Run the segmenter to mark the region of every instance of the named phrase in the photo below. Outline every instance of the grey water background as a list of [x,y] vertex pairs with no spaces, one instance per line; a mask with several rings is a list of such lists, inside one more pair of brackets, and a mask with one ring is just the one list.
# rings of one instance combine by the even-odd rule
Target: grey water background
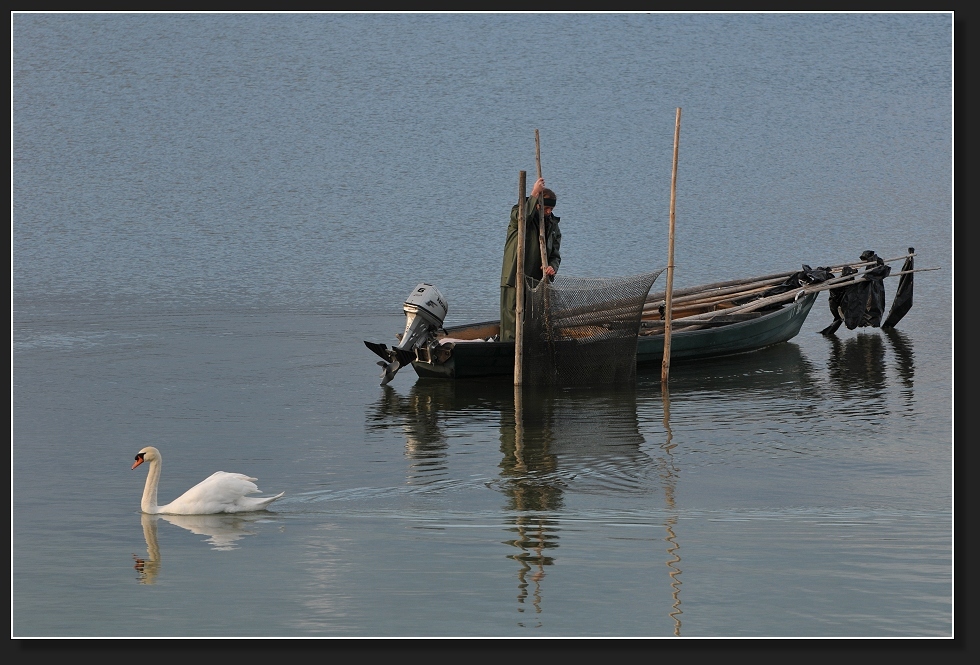
[[[947,637],[953,635],[952,17],[920,14],[12,14],[12,637],[791,636]],[[558,193],[564,275],[626,276],[666,266],[675,110],[682,109],[676,211],[675,287],[854,260],[868,248],[889,259],[915,246],[918,268],[913,309],[894,331],[841,328],[833,339],[817,333],[832,320],[824,293],[792,342],[744,356],[672,368],[669,393],[661,392],[658,367],[642,369],[635,386],[526,394],[523,444],[515,436],[513,389],[507,382],[430,382],[405,369],[385,388],[363,339],[390,343],[405,324],[400,304],[420,281],[436,284],[450,303],[446,325],[496,318],[501,249],[520,169],[534,176],[534,129],[540,129],[543,176]],[[255,475],[262,491],[287,493],[269,512],[242,516],[140,517],[144,470],[129,470],[136,451],[151,443],[163,451],[162,502],[219,469]],[[885,281],[889,304],[897,279]]]

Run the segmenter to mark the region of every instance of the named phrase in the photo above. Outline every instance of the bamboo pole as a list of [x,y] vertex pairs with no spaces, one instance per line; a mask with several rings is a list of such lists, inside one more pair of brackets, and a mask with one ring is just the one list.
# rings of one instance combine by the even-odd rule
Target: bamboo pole
[[[541,256],[542,270],[542,280],[547,279],[546,270],[549,264],[546,248],[544,213],[543,193],[539,193],[538,198],[539,238],[539,247]],[[535,129],[536,164],[537,170],[537,178],[541,180],[542,176],[539,130]]]
[[[673,297],[697,293],[701,293],[715,289],[754,283],[760,283],[764,281],[774,284],[783,281],[798,271],[794,271],[784,273],[746,278],[693,286],[673,290]],[[663,302],[665,299],[666,291],[659,291],[648,295],[646,302]]]
[[522,394],[522,386],[515,384],[514,388],[515,412],[515,447],[514,451],[515,463],[515,469],[522,472],[526,471],[526,467],[524,459],[524,436],[523,417]]
[[[538,194],[538,237],[542,268],[543,308],[543,314],[545,321],[545,329],[549,331],[547,337],[550,347],[552,339],[550,333],[551,320],[550,309],[550,297],[548,287],[548,277],[546,270],[549,265],[545,235],[545,223],[544,198],[543,192]],[[540,142],[539,131],[535,128],[535,145],[537,176],[539,179],[543,179],[540,154]]]
[[[730,289],[699,294],[693,294],[686,296],[673,298],[672,302],[675,307],[681,304],[688,307],[705,305],[734,300],[764,292],[775,286],[770,284],[752,288]],[[660,302],[644,303],[643,309],[645,312],[658,310],[661,304]]]
[[[674,289],[672,293],[672,301],[675,306],[680,303],[693,302],[714,297],[738,297],[738,294],[758,289],[766,290],[784,282],[788,276],[776,279],[754,282],[747,281],[733,286],[715,288],[697,287],[682,289]],[[644,304],[644,309],[655,309],[665,304],[665,292],[654,299],[647,299]]]
[[515,338],[515,359],[514,372],[515,386],[521,386],[523,379],[523,338],[522,323],[524,319],[524,259],[525,255],[526,209],[525,201],[526,193],[526,171],[520,170],[519,177],[518,222],[516,279]]
[[668,258],[665,309],[665,333],[661,380],[663,385],[668,382],[670,359],[671,325],[672,292],[674,268],[674,242],[675,220],[676,184],[678,157],[680,123],[681,119],[681,109],[679,106],[676,111],[673,159],[669,221]]

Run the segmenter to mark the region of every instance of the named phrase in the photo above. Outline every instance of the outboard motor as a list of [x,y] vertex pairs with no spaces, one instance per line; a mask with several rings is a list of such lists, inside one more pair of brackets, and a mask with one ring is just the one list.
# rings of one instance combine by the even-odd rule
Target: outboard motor
[[417,356],[417,349],[430,344],[435,340],[435,334],[442,326],[448,311],[448,306],[444,297],[432,284],[420,283],[407,298],[403,306],[406,317],[406,326],[397,346],[389,350],[384,344],[372,343],[365,341],[365,345],[384,360],[377,363],[383,368],[381,385],[385,385],[392,380],[400,367],[410,364]]

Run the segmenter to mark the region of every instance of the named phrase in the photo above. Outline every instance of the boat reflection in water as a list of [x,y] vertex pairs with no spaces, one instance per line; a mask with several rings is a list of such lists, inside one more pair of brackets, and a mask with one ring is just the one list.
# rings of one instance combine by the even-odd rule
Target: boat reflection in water
[[542,582],[559,546],[560,521],[554,516],[564,509],[564,495],[572,484],[579,491],[607,494],[642,492],[658,484],[659,464],[644,451],[646,441],[639,428],[635,389],[603,387],[571,390],[526,387],[512,388],[513,402],[500,410],[500,481],[497,487],[506,497],[506,509],[513,515],[512,530],[516,537],[505,542],[519,550],[508,557],[518,562],[518,610],[523,612],[529,609],[541,614],[543,597]]
[[267,513],[256,513],[201,515],[153,515],[142,513],[141,518],[143,533],[147,548],[147,556],[143,558],[134,554],[135,568],[138,573],[138,581],[142,584],[154,584],[160,572],[161,558],[158,536],[158,523],[161,519],[199,535],[207,536],[206,542],[210,543],[213,550],[233,550],[238,547],[234,544],[243,537],[257,533],[252,527],[256,522],[270,519]]
[[370,430],[400,429],[405,437],[405,454],[409,462],[408,485],[423,485],[446,478],[448,474],[447,461],[448,439],[443,421],[457,409],[452,382],[420,382],[413,386],[407,397],[401,395],[389,385],[382,386],[382,393],[372,412],[368,414],[366,428]]
[[[514,535],[503,542],[514,550],[505,556],[517,564],[517,611],[542,614],[545,600],[544,583],[548,567],[554,564],[560,540],[562,513],[568,488],[614,497],[618,493],[636,494],[662,487],[671,510],[677,473],[670,453],[671,442],[649,444],[639,430],[636,387],[565,390],[526,387],[517,391],[509,378],[447,381],[419,379],[405,397],[386,384],[365,423],[369,430],[399,430],[404,433],[409,485],[422,486],[440,481],[447,474],[450,437],[466,430],[483,430],[492,423],[499,429],[499,478],[486,484],[505,496],[505,514],[512,516],[504,528]],[[679,615],[679,561],[674,515],[666,524],[666,562],[675,602],[669,613]]]
[[[688,395],[700,397],[706,392],[713,392],[734,397],[743,396],[782,394],[793,394],[803,397],[819,397],[822,392],[815,376],[816,368],[802,352],[799,346],[792,342],[784,342],[771,347],[748,353],[711,359],[710,361],[672,362],[669,373],[670,398],[675,399],[687,399]],[[637,388],[643,395],[659,390],[661,381],[661,366],[638,366]]]
[[672,605],[664,611],[671,618],[674,635],[681,635],[681,535],[678,530],[679,511],[675,502],[679,473],[670,420],[671,402],[703,401],[706,394],[717,393],[723,402],[739,403],[754,396],[767,404],[790,397],[795,418],[801,409],[815,408],[823,392],[814,367],[794,343],[785,343],[757,352],[699,363],[679,363],[671,367],[669,390],[661,389],[660,367],[639,370],[636,384],[628,387],[597,387],[570,389],[514,387],[510,378],[447,381],[418,379],[405,397],[387,385],[367,418],[368,429],[400,430],[404,434],[409,483],[418,486],[436,482],[448,475],[450,442],[471,432],[485,432],[490,425],[499,429],[498,478],[486,484],[501,493],[508,521],[504,526],[513,536],[503,541],[511,550],[506,556],[516,564],[518,611],[530,619],[545,613],[547,602],[546,579],[549,568],[557,562],[567,500],[571,493],[587,493],[603,498],[613,513],[623,504],[615,497],[662,496],[660,505],[650,504],[662,529],[661,547],[650,554],[666,568],[664,583],[668,586]]

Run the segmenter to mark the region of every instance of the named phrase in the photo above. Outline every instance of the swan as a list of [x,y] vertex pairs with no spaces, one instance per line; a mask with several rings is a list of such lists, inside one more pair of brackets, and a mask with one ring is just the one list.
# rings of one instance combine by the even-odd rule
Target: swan
[[191,488],[171,503],[161,506],[157,505],[157,491],[162,468],[162,458],[158,449],[152,446],[148,446],[139,451],[135,457],[134,469],[145,462],[150,464],[141,502],[142,513],[153,514],[200,515],[209,514],[250,512],[264,510],[273,502],[283,496],[285,492],[269,497],[254,498],[245,496],[260,491],[255,484],[256,479],[241,474],[218,471]]

